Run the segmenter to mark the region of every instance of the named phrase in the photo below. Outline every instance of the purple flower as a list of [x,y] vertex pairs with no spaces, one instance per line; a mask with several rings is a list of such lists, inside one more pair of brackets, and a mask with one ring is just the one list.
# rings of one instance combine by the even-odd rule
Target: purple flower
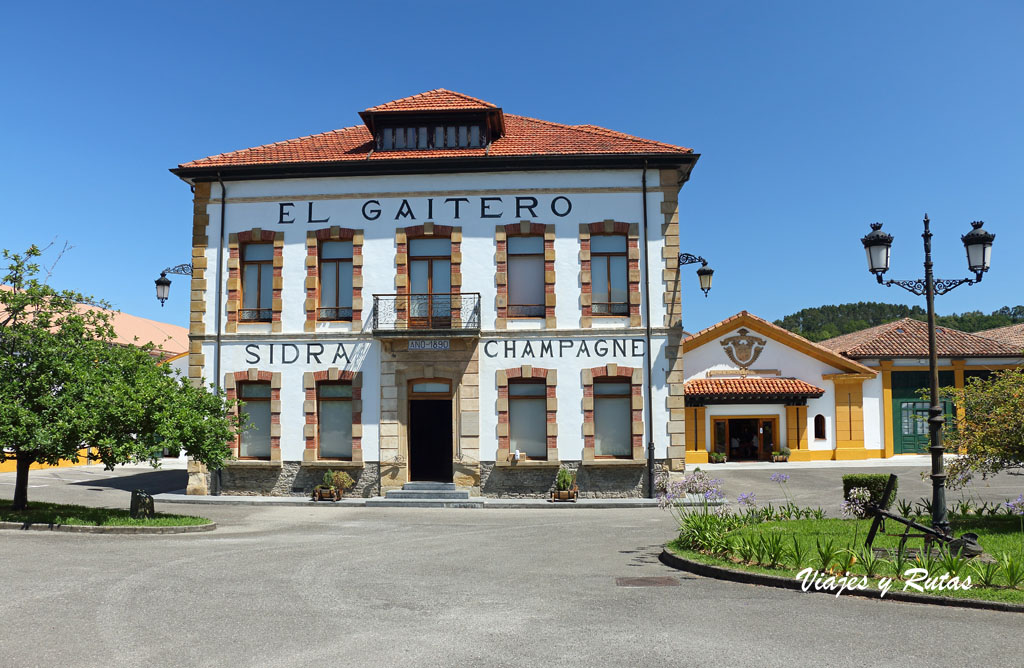
[[1004,505],[1006,507],[1009,514],[1024,516],[1024,493],[1015,500],[1005,502]]
[[863,518],[867,516],[866,508],[871,499],[870,491],[862,487],[853,487],[849,492],[847,499],[843,501],[841,508],[841,512],[844,517],[851,518]]
[[790,476],[787,474],[777,472],[772,474],[770,478],[771,481],[776,482],[780,484],[787,482]]
[[742,493],[738,495],[737,500],[737,504],[744,506],[752,506],[756,503],[756,499],[755,494],[751,492],[752,493]]

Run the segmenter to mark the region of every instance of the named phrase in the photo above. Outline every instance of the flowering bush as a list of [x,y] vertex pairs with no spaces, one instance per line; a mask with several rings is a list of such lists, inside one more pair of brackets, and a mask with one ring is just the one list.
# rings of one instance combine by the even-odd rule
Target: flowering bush
[[752,506],[756,504],[756,495],[752,492],[750,493],[742,493],[738,495],[736,500],[738,505],[746,507]]
[[708,473],[697,469],[692,473],[684,476],[680,480],[670,481],[666,477],[659,479],[658,486],[661,491],[659,495],[659,506],[663,509],[670,506],[679,504],[685,501],[688,495],[698,495],[708,502],[716,502],[724,499],[724,494],[720,487],[722,480],[711,478]]
[[841,506],[841,512],[844,517],[849,518],[857,518],[862,519],[868,516],[866,509],[868,504],[871,500],[871,491],[861,486],[850,489],[848,496]]
[[1024,516],[1024,494],[1018,496],[1016,500],[1004,502],[1007,514]]

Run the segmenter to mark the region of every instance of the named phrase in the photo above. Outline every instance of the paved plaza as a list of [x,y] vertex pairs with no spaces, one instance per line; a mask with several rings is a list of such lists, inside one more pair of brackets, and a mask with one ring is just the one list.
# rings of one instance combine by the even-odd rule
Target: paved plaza
[[[1019,665],[1022,615],[792,592],[701,578],[669,569],[656,559],[662,544],[674,534],[671,516],[654,508],[588,510],[430,509],[179,505],[163,504],[159,510],[203,514],[220,523],[215,533],[171,536],[112,536],[25,532],[0,532],[2,666],[64,665],[71,666],[306,666],[324,662],[345,666],[633,666],[768,666]],[[112,473],[90,467],[33,472],[30,499],[127,506],[130,488],[171,491],[182,486],[184,471],[125,467]],[[790,471],[798,502],[811,503],[804,488],[818,486],[827,495],[839,468]],[[770,499],[771,483],[758,492],[764,470],[721,470],[730,495],[752,489]],[[669,577],[675,586],[622,587],[617,578]],[[2,474],[0,483],[13,482],[13,474]]]

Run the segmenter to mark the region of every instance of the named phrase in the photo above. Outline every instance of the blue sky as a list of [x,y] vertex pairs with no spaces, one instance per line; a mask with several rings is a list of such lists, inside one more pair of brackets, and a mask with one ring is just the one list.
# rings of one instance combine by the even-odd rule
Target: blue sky
[[1024,303],[1021,157],[1024,153],[1024,5],[1016,2],[943,2],[387,3],[291,3],[8,3],[0,13],[3,156],[0,183],[4,204],[0,247],[22,249],[31,243],[70,242],[74,247],[58,264],[51,282],[107,299],[128,313],[187,325],[186,280],[177,279],[165,309],[155,301],[153,283],[161,268],[189,260],[191,207],[189,188],[166,170],[189,159],[357,124],[362,108],[442,86],[492,101],[510,112],[572,124],[589,123],[693,148],[703,155],[680,197],[684,250],[707,256],[717,273],[710,299],[700,295],[695,275],[685,289],[685,327],[696,330],[745,308],[771,320],[806,307],[862,300],[914,303],[909,292],[877,286],[868,273],[859,239],[877,219],[895,236],[892,277],[913,278],[922,274],[921,223],[925,211],[932,218],[937,276],[952,278],[967,275],[960,237],[977,218],[997,235],[992,269],[980,286],[960,288],[937,301],[940,314]]

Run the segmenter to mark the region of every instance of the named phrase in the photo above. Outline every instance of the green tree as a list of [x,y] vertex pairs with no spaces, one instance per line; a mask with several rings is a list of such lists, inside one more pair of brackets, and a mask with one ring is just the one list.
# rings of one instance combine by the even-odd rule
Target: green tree
[[1005,470],[1024,469],[1024,369],[1000,370],[987,379],[969,378],[963,389],[947,387],[940,389],[940,394],[949,399],[958,407],[959,415],[948,416],[943,435],[947,449],[962,454],[949,465],[949,481],[952,488],[960,487],[973,473],[980,473],[984,477]]
[[[907,317],[922,321],[926,321],[926,312],[922,307],[872,302],[860,302],[835,305],[825,305],[814,308],[807,308],[775,321],[775,324],[813,341],[820,341],[840,335],[883,324]],[[938,325],[968,332],[974,332],[1024,322],[1024,306],[1010,307],[1006,306],[987,314],[975,311],[936,317]]]
[[107,468],[130,462],[151,461],[155,466],[163,448],[181,451],[212,468],[219,468],[230,455],[228,442],[238,431],[238,421],[223,394],[196,387],[156,361],[153,344],[140,347],[115,345],[110,315],[101,304],[74,291],[58,291],[38,279],[40,249],[34,245],[22,254],[2,252],[8,264],[0,295],[0,461],[16,460],[16,479],[13,507],[16,511],[27,507],[28,476],[32,463],[58,464],[61,459],[78,462],[84,448],[91,448]]

